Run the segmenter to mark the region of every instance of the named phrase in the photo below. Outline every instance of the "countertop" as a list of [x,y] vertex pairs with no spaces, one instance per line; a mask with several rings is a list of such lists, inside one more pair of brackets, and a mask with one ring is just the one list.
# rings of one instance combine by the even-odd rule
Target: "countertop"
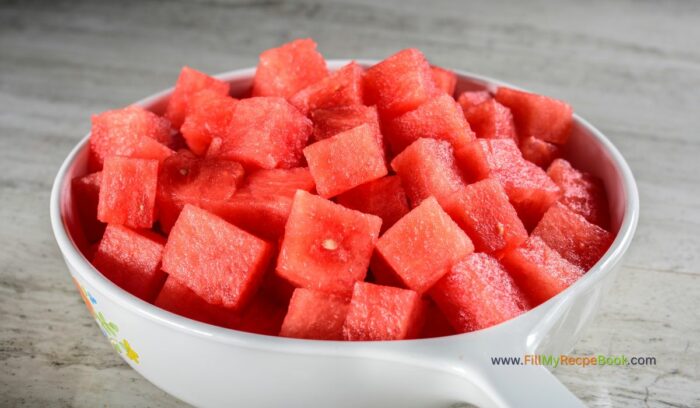
[[638,231],[615,286],[573,354],[619,354],[656,357],[657,365],[642,367],[559,367],[554,374],[590,406],[700,406],[700,25],[700,3],[691,1],[493,2],[389,1],[265,2],[155,2],[151,1],[99,2],[43,2],[0,1],[0,361],[0,406],[169,407],[184,405],[141,378],[116,355],[90,318],[67,273],[49,227],[48,200],[52,179],[68,151],[89,131],[91,114],[124,105],[173,84],[181,66],[187,64],[210,73],[255,65],[260,51],[297,37],[312,36],[327,58],[382,58],[404,47],[421,48],[433,63],[488,75],[571,102],[577,112],[599,127],[624,154],[637,178],[641,197],[641,217]]

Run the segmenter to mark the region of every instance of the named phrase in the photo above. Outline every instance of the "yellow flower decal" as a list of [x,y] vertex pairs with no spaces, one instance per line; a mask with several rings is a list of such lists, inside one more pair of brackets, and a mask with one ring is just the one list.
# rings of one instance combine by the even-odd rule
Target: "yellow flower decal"
[[130,345],[126,339],[123,339],[120,344],[124,349],[126,353],[127,358],[128,358],[138,364],[139,362],[139,355],[132,349]]

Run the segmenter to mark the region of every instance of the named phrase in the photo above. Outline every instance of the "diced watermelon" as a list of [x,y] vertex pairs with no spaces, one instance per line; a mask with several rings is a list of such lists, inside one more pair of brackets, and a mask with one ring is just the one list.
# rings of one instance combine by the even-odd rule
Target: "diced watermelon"
[[502,261],[520,289],[525,293],[533,306],[537,306],[565,289],[583,275],[585,271],[562,258],[557,252],[548,246],[538,237],[533,235],[519,247],[506,254]]
[[316,190],[322,197],[329,198],[347,191],[362,184],[385,176],[388,172],[385,162],[382,148],[377,143],[375,134],[372,128],[365,124],[320,141],[306,147],[303,151],[316,185]]
[[482,91],[469,91],[461,94],[458,99],[458,102],[461,106],[465,117],[471,128],[478,138],[510,138],[517,141],[518,139],[512,114],[509,109],[496,101],[488,92]]
[[308,38],[295,40],[279,47],[266,50],[260,56],[253,83],[252,96],[274,96],[289,98],[301,90],[327,77],[328,73],[324,57],[316,50],[317,45],[313,40]]
[[614,238],[612,234],[598,226],[589,222],[581,215],[571,210],[563,204],[557,203],[548,210],[531,234],[540,238],[550,247],[558,252],[563,258],[585,270],[589,269],[600,259],[610,246]]
[[370,261],[369,269],[370,275],[368,281],[387,286],[399,287],[406,288],[406,286],[401,279],[386,261],[380,253],[375,250]]
[[415,109],[400,116],[388,122],[384,128],[384,133],[394,154],[399,154],[408,146],[420,138],[430,138],[449,141],[456,150],[476,138],[468,124],[460,107],[450,95],[442,94],[425,102]]
[[528,309],[528,302],[520,291],[515,285],[510,275],[496,259],[489,255],[481,253],[475,253],[468,256],[453,266],[450,272],[437,282],[430,292],[431,296],[445,315],[452,326],[460,333],[464,333],[487,328],[505,321],[517,316]]
[[164,239],[151,234],[147,237],[123,226],[110,224],[106,227],[104,235],[98,247],[92,263],[102,274],[114,283],[130,293],[146,301],[152,301],[158,293],[165,280],[166,276],[160,269]]
[[520,148],[523,158],[543,168],[547,168],[553,160],[560,156],[560,150],[557,145],[534,137],[527,137],[520,141]]
[[188,107],[187,114],[181,127],[181,132],[190,150],[196,154],[201,155],[205,154],[213,138],[221,138],[226,136],[233,118],[235,110],[236,99],[224,94],[223,95],[213,90],[205,89],[191,96]]
[[209,90],[218,95],[228,95],[229,91],[229,84],[187,66],[182,68],[174,89],[170,97],[166,108],[165,117],[169,119],[173,126],[178,129],[182,126],[189,107],[195,94],[203,90]]
[[420,297],[416,291],[379,285],[363,282],[357,282],[354,288],[346,319],[343,328],[344,339],[352,341],[385,340],[396,340],[416,337],[421,328],[421,302]]
[[431,72],[433,80],[435,83],[436,87],[451,96],[454,94],[457,82],[457,77],[455,73],[449,70],[442,68],[438,66],[431,66]]
[[311,118],[314,124],[313,139],[319,141],[333,136],[339,133],[352,129],[361,125],[366,124],[372,128],[376,135],[378,143],[383,146],[383,137],[381,133],[377,111],[375,106],[354,105],[325,109],[318,109],[311,112]]
[[246,166],[253,168],[290,168],[299,166],[303,157],[302,150],[313,130],[312,122],[282,98],[268,97],[256,97],[239,100],[235,105],[234,115],[226,135],[220,139],[220,143],[212,143],[207,154],[210,156],[239,162]]
[[416,49],[405,49],[391,56],[368,69],[363,78],[363,85],[365,104],[370,105],[376,105],[382,118],[389,118],[397,116],[416,108],[421,104],[440,92],[433,80],[430,66],[422,53]]
[[425,309],[425,319],[419,338],[430,338],[447,336],[457,334],[456,330],[451,325],[445,316],[433,301],[428,300]]
[[163,287],[155,300],[154,304],[159,307],[170,312],[195,320],[205,323],[230,328],[234,328],[238,323],[239,317],[231,310],[217,305],[213,305],[208,303],[185,285],[179,282],[173,276],[167,278]]
[[476,180],[491,177],[499,181],[503,186],[510,200],[524,224],[528,230],[534,227],[544,213],[560,197],[560,190],[541,168],[523,158],[514,141],[510,139],[479,139],[464,148],[455,152],[457,162],[469,179]]
[[97,214],[100,221],[106,223],[125,225],[132,228],[150,228],[154,222],[155,214],[155,204],[158,175],[158,161],[112,156],[105,160],[102,175]]
[[105,229],[105,224],[101,222],[97,219],[97,211],[102,174],[101,172],[96,172],[72,180],[72,198],[82,230],[89,244],[99,241]]
[[199,158],[189,151],[183,150],[165,160],[161,166],[159,173],[157,196],[157,202],[161,227],[165,232],[169,232],[185,204],[191,204],[210,211],[232,198],[238,186],[242,183],[244,175],[243,167],[238,163],[229,161],[206,158]]
[[392,160],[391,166],[401,179],[402,183],[412,207],[417,206],[421,201],[430,196],[434,196],[444,207],[455,193],[466,185],[456,164],[452,147],[448,142],[434,139],[420,138]]
[[405,192],[398,176],[386,176],[381,178],[361,185],[338,196],[336,201],[344,206],[361,212],[378,216],[383,219],[381,233],[382,233],[402,217],[409,212],[409,207]]
[[306,87],[298,92],[290,99],[290,103],[296,107],[303,113],[308,114],[310,111],[321,108],[328,108],[352,105],[360,105],[363,103],[362,88],[362,81],[363,69],[357,63],[353,61],[327,77]]
[[246,332],[273,336],[277,336],[280,332],[281,326],[287,311],[287,305],[280,303],[269,294],[261,289],[239,313],[237,313],[238,322],[234,328]]
[[200,208],[186,204],[171,231],[163,255],[163,270],[187,286],[209,303],[235,309],[242,307],[256,291],[261,281],[273,249],[272,245],[228,223],[222,219]]
[[279,169],[259,170],[251,173],[247,178],[242,190],[258,195],[280,195],[293,197],[297,190],[311,191],[316,187],[312,176],[308,168],[299,167],[291,169]]
[[425,200],[386,231],[378,241],[376,247],[378,252],[408,288],[415,290],[419,293],[425,293],[438,280],[447,273],[454,263],[474,251],[473,245],[469,238],[459,227],[442,209],[434,197],[430,197]]
[[570,105],[562,101],[541,95],[500,87],[495,96],[496,100],[510,109],[513,115],[517,129],[520,138],[535,137],[556,144],[565,144],[570,134],[573,121],[572,117],[573,111]]
[[552,180],[560,187],[563,192],[562,196],[559,201],[568,207],[573,211],[585,217],[588,221],[605,229],[609,228],[609,212],[607,199],[604,186],[601,180],[589,174],[573,168],[569,162],[563,159],[556,159],[548,168],[547,173]]
[[381,218],[351,210],[315,195],[299,190],[296,194],[286,226],[281,248],[277,262],[277,273],[298,287],[338,293],[347,293],[351,291],[354,283],[365,278],[371,255],[381,227]]
[[138,106],[131,106],[121,109],[107,111],[92,117],[92,126],[89,147],[89,167],[92,172],[101,170],[106,157],[113,156],[122,156],[146,159],[155,159],[161,161],[173,153],[166,145],[172,142],[170,123],[167,119],[162,118]]
[[471,239],[477,252],[486,252],[500,258],[502,254],[519,245],[527,239],[528,235],[526,230],[510,202],[503,188],[498,181],[489,178],[469,185],[459,191],[445,208],[447,212],[467,234]]
[[343,325],[348,311],[349,301],[344,297],[301,288],[297,288],[292,296],[286,316],[282,325],[279,335],[285,337],[324,340],[343,340]]

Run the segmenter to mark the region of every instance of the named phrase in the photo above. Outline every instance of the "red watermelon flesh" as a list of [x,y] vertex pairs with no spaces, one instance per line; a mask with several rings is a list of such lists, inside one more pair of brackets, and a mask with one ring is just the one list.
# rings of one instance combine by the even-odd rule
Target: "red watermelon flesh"
[[430,197],[425,200],[386,231],[378,241],[376,247],[378,252],[386,262],[408,288],[412,289],[422,294],[432,287],[434,283],[447,273],[453,264],[473,251],[474,247],[470,239],[459,227],[442,209],[434,197]]
[[430,138],[449,141],[456,150],[476,138],[468,124],[460,107],[451,96],[444,93],[425,102],[415,109],[400,116],[390,121],[384,126],[385,134],[394,155],[399,154],[408,146],[420,138]]
[[568,207],[573,211],[583,216],[588,221],[605,229],[609,229],[609,215],[608,204],[604,186],[601,180],[589,174],[576,169],[567,161],[563,159],[556,159],[548,168],[547,173],[552,179],[562,190],[563,194],[559,201]]
[[383,119],[397,116],[414,109],[432,97],[437,95],[440,91],[434,83],[430,66],[422,53],[416,49],[405,49],[391,56],[368,69],[363,78],[363,86],[365,105],[376,105]]
[[437,282],[430,292],[432,298],[443,312],[452,326],[460,333],[464,333],[482,329],[501,323],[517,316],[529,309],[528,302],[508,273],[496,259],[489,255],[481,253],[473,253],[454,265],[451,270],[442,279]]
[[395,340],[413,338],[420,332],[422,308],[420,297],[416,291],[379,285],[363,282],[357,282],[354,288],[343,330],[344,339],[352,341]]
[[232,198],[238,186],[242,183],[244,175],[243,167],[236,162],[197,157],[189,151],[183,150],[165,160],[161,166],[159,173],[157,200],[160,224],[164,232],[169,232],[185,204],[191,204],[210,211]]
[[397,176],[386,176],[381,178],[361,185],[338,196],[336,201],[344,206],[361,212],[378,216],[383,219],[381,233],[382,233],[402,217],[409,212],[409,208],[407,198],[399,177]]
[[573,121],[573,111],[570,105],[562,101],[541,95],[501,87],[497,91],[495,98],[498,102],[510,109],[513,115],[518,133],[520,138],[535,137],[551,143],[560,144],[565,144],[570,135]]
[[319,141],[333,136],[337,134],[354,128],[364,124],[368,125],[374,130],[379,146],[384,145],[379,123],[379,119],[376,107],[372,106],[356,105],[323,109],[317,109],[311,112],[311,118],[314,124],[313,139]]
[[550,247],[558,252],[563,258],[585,270],[589,269],[600,259],[610,246],[614,238],[612,234],[598,226],[590,223],[581,215],[571,210],[563,204],[557,203],[548,210],[531,234],[540,238]]
[[187,114],[181,127],[181,132],[186,142],[189,149],[197,155],[201,155],[205,154],[213,138],[221,138],[226,136],[235,111],[236,99],[209,89],[205,89],[191,96],[188,107]]
[[502,254],[519,245],[528,238],[527,232],[499,182],[493,179],[485,179],[465,187],[456,194],[445,210],[467,234],[471,239],[477,252],[485,252],[500,258]]
[[425,315],[425,319],[419,338],[429,338],[440,337],[458,334],[456,330],[451,325],[443,313],[433,301],[429,300],[426,303]]
[[208,303],[185,285],[181,283],[172,277],[168,277],[163,287],[154,302],[155,305],[163,309],[182,316],[205,323],[230,328],[234,328],[238,323],[239,317],[231,310],[221,306],[213,305]]
[[277,336],[280,332],[281,326],[287,311],[287,305],[279,302],[268,293],[261,289],[253,298],[237,315],[238,321],[234,328],[241,331],[272,336]]
[[166,277],[160,268],[163,249],[163,240],[159,238],[154,238],[152,233],[148,237],[130,229],[122,226],[110,224],[106,227],[104,235],[98,247],[92,262],[100,272],[114,283],[130,293],[146,301],[152,301],[158,293]]
[[290,99],[290,103],[299,109],[302,113],[307,114],[313,110],[321,108],[328,108],[352,105],[360,105],[363,103],[362,90],[362,81],[363,69],[357,63],[353,61],[327,77],[306,87],[298,92]]
[[349,303],[348,298],[307,289],[298,288],[293,293],[286,316],[283,322],[279,335],[283,337],[323,340],[343,340],[343,325],[348,311]]
[[458,99],[466,119],[476,136],[482,138],[509,138],[517,141],[518,139],[512,114],[508,108],[500,104],[489,94],[483,91],[477,91],[473,92],[464,92]]
[[293,197],[297,190],[312,191],[315,187],[314,181],[308,168],[299,167],[290,169],[279,169],[259,170],[252,173],[247,177],[245,184],[241,190],[256,195],[280,195]]
[[169,119],[173,126],[178,129],[182,126],[191,103],[197,103],[192,100],[195,94],[203,90],[209,90],[218,95],[227,96],[229,92],[229,84],[223,81],[216,79],[192,68],[186,66],[182,68],[174,89],[170,97],[166,108],[165,117]]
[[553,160],[560,156],[560,148],[555,144],[533,137],[527,137],[520,141],[520,148],[523,158],[543,168],[547,168]]
[[92,117],[92,126],[89,147],[89,167],[91,171],[101,171],[105,158],[111,156],[122,156],[146,159],[155,159],[161,161],[173,153],[166,145],[173,142],[169,121],[154,114],[138,106],[130,106],[125,108],[103,112]]
[[377,239],[382,222],[379,217],[351,210],[315,195],[299,190],[296,194],[286,226],[283,240],[277,262],[277,273],[298,287],[337,293],[347,293],[351,291],[354,283],[365,278],[371,255]]
[[317,46],[313,39],[298,39],[276,48],[269,49],[260,54],[259,61],[254,78],[252,96],[273,96],[289,98],[301,90],[327,77],[328,73],[324,57],[316,50]]
[[99,241],[105,229],[105,224],[101,222],[97,219],[97,211],[102,174],[101,172],[96,172],[72,180],[72,191],[73,203],[75,204],[77,213],[85,236],[89,243],[93,243]]
[[582,269],[568,262],[538,237],[533,235],[519,247],[508,253],[502,261],[520,289],[524,292],[534,307],[544,302],[568,287],[586,272]]
[[401,179],[402,183],[411,206],[415,207],[428,197],[433,195],[443,206],[450,202],[452,196],[466,185],[456,164],[451,145],[447,142],[434,139],[420,138],[392,160],[391,166]]
[[233,309],[240,309],[256,291],[261,281],[273,249],[272,245],[228,223],[222,219],[200,208],[186,204],[171,231],[163,255],[163,270],[187,286],[209,303]]
[[112,156],[105,160],[100,189],[97,214],[100,221],[106,223],[123,225],[133,228],[151,228],[155,217],[155,206],[158,175],[158,161]]
[[237,101],[233,118],[226,135],[220,139],[220,143],[212,143],[207,154],[212,157],[237,161],[250,168],[290,168],[300,166],[302,159],[302,150],[313,130],[312,122],[282,98],[268,97],[254,97]]
[[369,271],[370,275],[368,281],[387,286],[399,287],[406,288],[406,286],[401,279],[391,267],[379,252],[375,250],[370,261]]
[[384,153],[381,146],[377,144],[375,132],[369,125],[362,125],[352,129],[338,134],[330,138],[322,140],[306,147],[303,152],[316,185],[316,189],[321,197],[330,198],[347,191],[362,184],[385,176],[388,172],[384,158]]
[[437,88],[443,91],[451,96],[454,94],[457,82],[457,77],[455,73],[449,70],[442,68],[438,66],[431,66],[431,72],[433,80]]
[[477,139],[476,141],[455,153],[456,158],[463,171],[473,179],[477,180],[489,177],[496,179],[502,184],[510,200],[524,224],[528,230],[534,227],[545,212],[560,197],[560,190],[541,168],[523,158],[514,141],[510,139]]

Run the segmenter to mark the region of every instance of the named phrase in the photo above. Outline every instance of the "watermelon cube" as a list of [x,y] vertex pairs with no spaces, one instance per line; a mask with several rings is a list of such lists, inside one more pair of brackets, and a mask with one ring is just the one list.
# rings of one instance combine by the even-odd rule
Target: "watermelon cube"
[[105,159],[110,156],[122,156],[146,159],[155,159],[161,161],[174,152],[165,145],[173,142],[169,121],[154,114],[138,106],[130,106],[122,109],[107,111],[92,117],[92,126],[89,147],[89,167],[92,172],[101,170]]
[[209,303],[233,309],[240,309],[256,291],[261,281],[273,249],[272,245],[228,223],[222,219],[200,208],[186,204],[171,231],[163,255],[163,270],[184,284]]
[[344,297],[307,289],[298,288],[293,293],[286,316],[283,322],[279,335],[283,337],[324,340],[343,340],[343,328],[349,305],[348,299]]
[[160,225],[165,232],[169,232],[185,204],[191,204],[210,211],[221,203],[229,200],[235,193],[238,185],[242,183],[244,175],[243,167],[236,162],[205,158],[200,158],[187,150],[182,150],[164,161],[160,168],[156,201],[159,211]]
[[123,225],[133,228],[151,228],[155,217],[155,204],[158,175],[158,161],[112,156],[105,159],[99,195],[97,215],[100,222]]
[[72,179],[72,198],[81,227],[86,239],[90,244],[99,241],[105,229],[105,224],[101,222],[97,219],[97,210],[99,199],[99,194],[102,176],[102,172],[97,172]]
[[425,200],[386,231],[378,241],[376,247],[378,252],[405,285],[421,294],[426,292],[436,282],[449,271],[453,264],[472,252],[474,247],[470,239],[459,227],[442,209],[434,197],[430,197]]
[[316,185],[317,192],[324,198],[330,198],[347,191],[362,184],[385,176],[388,172],[384,158],[384,153],[380,145],[378,145],[374,131],[369,125],[362,125],[306,147],[303,152]]
[[555,159],[547,170],[548,176],[559,186],[563,193],[559,201],[568,207],[573,211],[583,216],[586,220],[603,228],[608,230],[609,224],[609,215],[608,204],[605,189],[601,180],[589,174],[573,168],[569,162],[563,159]]
[[178,129],[182,126],[191,103],[195,94],[203,90],[208,90],[218,95],[224,96],[229,94],[229,84],[223,81],[219,80],[187,66],[182,68],[174,89],[170,97],[166,108],[165,117],[170,120],[173,126]]
[[573,211],[564,205],[557,203],[548,210],[531,234],[540,238],[550,247],[558,252],[563,258],[585,270],[589,269],[600,259],[610,246],[614,238],[612,234],[598,226],[589,222],[581,215]]
[[535,226],[544,213],[560,197],[560,190],[541,168],[523,158],[514,141],[510,139],[478,139],[464,148],[455,152],[457,162],[464,172],[468,179],[477,180],[490,177],[499,181],[505,189],[511,203],[515,208],[528,231]]
[[194,292],[186,285],[181,283],[171,275],[166,281],[164,285],[154,302],[154,305],[173,313],[195,320],[205,323],[230,328],[234,328],[238,323],[238,316],[231,310],[218,305],[213,305],[208,303]]
[[373,106],[355,105],[324,109],[317,109],[312,111],[310,116],[314,124],[313,136],[313,140],[318,141],[331,137],[337,134],[354,128],[364,124],[368,125],[374,130],[379,146],[384,145],[379,123],[379,119],[376,107]]
[[568,287],[586,272],[582,269],[568,262],[538,237],[533,235],[519,247],[506,254],[502,262],[511,275],[518,286],[526,295],[533,306],[539,305]]
[[327,77],[328,73],[324,57],[316,50],[317,46],[313,39],[298,39],[276,48],[268,49],[260,55],[254,79],[252,92],[253,96],[272,96],[289,98],[301,90]]
[[417,337],[421,328],[422,306],[419,294],[411,290],[391,287],[362,282],[357,282],[354,287],[343,330],[344,339],[352,341],[397,340]]
[[527,239],[528,235],[526,230],[509,200],[503,188],[498,181],[489,178],[469,185],[459,191],[445,208],[447,212],[467,234],[471,239],[477,252],[485,252],[500,258],[502,254],[519,245]]
[[197,155],[201,155],[205,154],[213,138],[219,138],[224,137],[227,133],[235,111],[236,99],[209,89],[205,89],[191,96],[189,101],[187,113],[180,129],[189,149]]
[[212,157],[237,161],[250,168],[290,168],[299,166],[303,157],[301,152],[313,130],[312,122],[282,98],[268,97],[255,97],[241,100],[236,103],[233,117],[229,126],[229,131],[220,139],[220,143],[212,143],[207,154]]
[[408,199],[412,207],[416,206],[429,196],[434,196],[442,206],[446,206],[456,192],[466,186],[460,170],[456,164],[451,145],[446,141],[422,138],[417,140],[392,160],[391,166],[401,179],[403,187],[405,188]]
[[471,91],[462,93],[459,97],[458,102],[461,106],[465,117],[471,128],[478,138],[509,138],[517,141],[518,139],[512,114],[509,109],[496,101],[488,92],[482,91]]
[[449,70],[442,68],[438,66],[431,66],[431,72],[433,80],[437,88],[451,96],[454,94],[457,82],[457,77],[455,73]]
[[316,187],[312,176],[308,168],[299,167],[291,169],[278,169],[260,170],[253,172],[248,176],[242,190],[257,195],[282,195],[292,198],[297,190],[311,191]]
[[414,109],[440,92],[433,80],[429,64],[422,53],[416,49],[405,49],[391,56],[368,69],[363,78],[363,90],[366,105],[376,105],[382,118],[389,118],[397,116]]
[[399,287],[406,288],[406,286],[398,275],[391,267],[378,251],[375,250],[370,261],[368,281],[387,286]]
[[500,87],[497,91],[495,98],[499,103],[509,108],[513,115],[519,138],[535,137],[554,144],[565,144],[571,132],[573,111],[570,105],[557,99],[504,87]]
[[559,146],[535,137],[527,137],[520,141],[520,148],[523,158],[545,169],[549,166],[552,161],[561,155]]
[[298,287],[337,293],[347,293],[351,291],[354,283],[365,278],[371,255],[381,227],[381,218],[349,209],[318,196],[299,190],[296,194],[287,223],[278,259],[276,273]]
[[406,195],[401,183],[401,179],[397,176],[386,176],[381,178],[361,185],[338,196],[336,201],[345,207],[369,214],[373,214],[383,219],[381,233],[382,233],[402,217],[410,211]]
[[280,303],[268,293],[261,289],[245,307],[237,313],[238,321],[234,328],[241,331],[272,336],[277,336],[280,332],[281,327],[287,311],[287,305]]
[[166,278],[160,267],[163,249],[164,239],[154,234],[144,235],[123,226],[110,224],[106,227],[104,235],[100,242],[92,262],[95,267],[106,277],[114,283],[130,293],[146,301],[152,301],[158,293]]
[[443,313],[433,301],[427,300],[425,308],[425,318],[422,329],[418,338],[429,338],[440,337],[458,334],[456,330],[451,325]]
[[524,295],[515,284],[509,274],[495,258],[487,254],[479,253],[473,253],[454,265],[450,272],[437,282],[430,292],[432,298],[445,315],[451,325],[460,333],[475,331],[499,324],[519,315],[530,308]]
[[362,81],[363,69],[357,63],[353,61],[327,77],[306,87],[298,92],[290,99],[290,103],[296,107],[303,113],[308,114],[310,111],[321,108],[326,108],[339,107],[351,105],[361,105],[363,101],[362,90]]
[[456,150],[476,138],[468,124],[460,107],[451,96],[443,93],[438,96],[428,100],[415,109],[387,122],[384,133],[389,143],[393,154],[399,154],[408,146],[420,138],[430,138],[449,141]]

